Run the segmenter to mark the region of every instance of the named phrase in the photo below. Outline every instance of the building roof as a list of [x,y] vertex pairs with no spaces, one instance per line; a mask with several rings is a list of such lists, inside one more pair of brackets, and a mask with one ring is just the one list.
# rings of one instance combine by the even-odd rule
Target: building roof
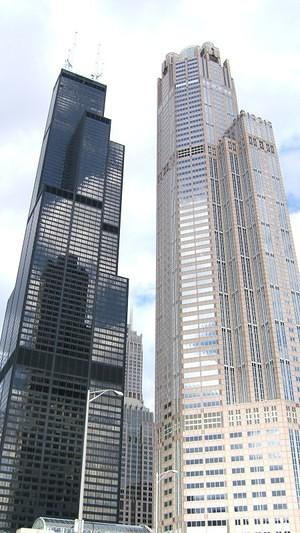
[[[93,522],[84,521],[84,533],[148,533],[152,531],[145,525],[140,526],[120,524],[116,524]],[[75,521],[70,519],[62,519],[58,518],[39,517],[35,521],[32,527],[34,529],[38,529],[49,532],[62,533],[74,533],[74,527]]]

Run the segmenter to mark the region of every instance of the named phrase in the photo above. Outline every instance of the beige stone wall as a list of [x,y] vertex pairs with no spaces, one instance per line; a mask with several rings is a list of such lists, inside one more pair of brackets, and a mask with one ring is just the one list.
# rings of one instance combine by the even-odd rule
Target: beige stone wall
[[159,531],[269,533],[300,532],[300,485],[297,494],[296,481],[300,484],[300,428],[299,424],[300,376],[297,294],[300,288],[280,168],[271,123],[243,112],[237,117],[237,105],[228,63],[221,64],[218,50],[209,42],[202,47],[187,49],[179,55],[169,54],[163,66],[163,75],[159,83],[158,135],[157,281],[156,422],[156,472],[178,469],[178,474],[170,474],[159,483],[158,512]]

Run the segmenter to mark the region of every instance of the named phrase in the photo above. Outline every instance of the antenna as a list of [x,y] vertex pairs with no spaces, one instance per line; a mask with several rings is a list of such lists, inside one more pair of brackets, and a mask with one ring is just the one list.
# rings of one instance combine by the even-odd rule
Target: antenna
[[73,42],[72,47],[68,49],[68,52],[67,57],[64,64],[64,68],[68,70],[73,70],[73,61],[74,51],[76,47],[77,43],[77,38],[78,34],[77,30],[74,34],[74,38]]
[[72,66],[69,57],[70,59],[70,49],[68,49],[68,55],[65,61],[64,65],[64,69],[68,70],[72,70]]
[[[100,52],[101,45],[102,44],[98,43],[97,48],[95,62],[95,72],[92,73],[91,76],[92,79],[97,81],[101,76],[102,78],[102,68],[99,68]],[[101,63],[101,67],[103,67],[103,63]]]

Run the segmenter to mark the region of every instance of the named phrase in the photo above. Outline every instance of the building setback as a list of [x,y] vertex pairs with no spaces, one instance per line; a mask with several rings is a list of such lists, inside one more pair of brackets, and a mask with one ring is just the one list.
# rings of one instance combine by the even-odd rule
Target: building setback
[[[1,339],[0,402],[1,407],[0,432],[0,530],[11,531],[20,526],[31,526],[37,516],[76,518],[78,511],[85,410],[87,390],[123,389],[124,378],[128,280],[117,276],[124,147],[110,140],[110,120],[104,117],[106,86],[68,71],[62,70],[55,85],[46,126],[15,288],[8,302]],[[91,521],[118,522],[118,513],[122,412],[122,399],[110,393],[102,396],[90,405],[84,502],[84,519]]]
[[158,472],[175,469],[159,486],[158,503],[158,531],[261,533],[300,532],[300,411],[300,290],[299,275],[276,146],[271,123],[239,110],[228,61],[221,63],[219,51],[211,42],[166,55],[158,85],[157,237],[156,382],[156,468]]
[[142,524],[152,527],[152,486],[153,464],[153,446],[154,432],[153,413],[144,406],[142,390],[143,355],[142,335],[138,335],[129,323],[127,337],[127,348],[125,378],[123,426],[123,438],[121,472],[120,511],[120,523],[136,525]]

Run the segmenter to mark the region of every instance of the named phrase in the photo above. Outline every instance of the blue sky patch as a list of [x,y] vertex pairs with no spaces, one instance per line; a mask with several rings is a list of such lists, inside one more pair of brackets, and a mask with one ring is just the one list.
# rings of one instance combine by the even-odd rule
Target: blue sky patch
[[300,151],[300,138],[299,136],[296,136],[292,137],[286,142],[281,145],[279,151],[281,155],[287,154],[287,153],[291,152]]
[[287,195],[287,199],[288,207],[290,213],[292,213],[300,211],[300,196],[297,196],[291,193]]
[[134,300],[135,306],[139,306],[137,307],[144,306],[153,305],[154,303],[155,296],[154,291],[148,292],[150,291],[144,291],[146,292],[138,293],[134,296]]

